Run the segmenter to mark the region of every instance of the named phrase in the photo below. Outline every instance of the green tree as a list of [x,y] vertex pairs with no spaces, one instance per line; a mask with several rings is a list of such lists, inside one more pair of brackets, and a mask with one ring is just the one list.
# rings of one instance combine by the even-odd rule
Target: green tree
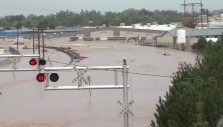
[[179,70],[176,73],[172,81],[172,85],[169,90],[164,97],[166,99],[160,99],[157,105],[155,116],[156,120],[151,122],[152,127],[156,127],[156,123],[160,127],[202,127],[216,127],[218,121],[220,117],[223,113],[223,84],[223,61],[222,57],[223,53],[223,42],[221,38],[216,44],[207,43],[206,47],[202,54],[203,54],[203,59],[196,59],[197,63],[193,66],[189,64],[184,63],[180,64]]
[[[193,127],[209,127],[208,122],[205,120],[204,115],[204,105],[203,100],[202,102],[200,98],[198,102],[197,101],[196,110],[196,117],[197,115],[196,119],[197,117],[195,124],[194,122]],[[199,97],[201,96],[199,95],[198,95]]]
[[22,24],[22,26],[24,26],[28,28],[37,27],[40,21],[44,24],[44,28],[50,28],[52,29],[57,27],[58,26],[68,27],[79,26],[89,26],[89,21],[93,21],[92,26],[99,26],[103,24],[105,24],[108,26],[117,26],[121,24],[119,23],[125,23],[126,25],[130,25],[138,23],[140,23],[144,25],[147,23],[158,22],[161,24],[165,24],[173,22],[179,22],[181,21],[183,17],[182,13],[178,13],[177,11],[166,10],[164,11],[154,10],[156,11],[151,11],[144,9],[145,8],[139,10],[131,8],[120,12],[106,12],[102,14],[100,11],[92,10],[90,11],[86,10],[82,10],[78,13],[67,10],[65,11],[60,11],[55,14],[50,14],[46,16],[42,15],[38,16],[31,14],[26,17],[22,15],[15,15],[5,16],[4,18],[0,19],[1,20],[0,25],[4,23],[4,26],[9,29],[11,29],[14,25],[15,21],[23,23]]
[[204,50],[207,43],[206,39],[204,38],[206,37],[200,37],[197,43],[195,43],[190,47],[195,51],[202,52]]

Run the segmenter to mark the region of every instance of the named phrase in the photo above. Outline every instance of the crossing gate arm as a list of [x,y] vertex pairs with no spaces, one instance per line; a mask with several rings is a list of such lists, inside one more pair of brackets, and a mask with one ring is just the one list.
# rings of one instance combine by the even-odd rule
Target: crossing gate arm
[[25,69],[0,69],[0,72],[10,72],[15,71],[13,72],[18,71],[40,71],[37,69],[27,68]]
[[9,58],[13,59],[12,62],[12,63],[9,68],[5,69],[0,69],[0,72],[5,72],[20,71],[39,71],[39,69],[27,68],[21,68],[16,64],[18,60],[25,57],[36,58],[38,59],[40,56],[39,54],[27,54],[25,55],[0,55],[0,58]]
[[[113,69],[111,70],[123,69],[123,66],[91,66],[85,67],[81,66],[78,66],[74,67],[46,67],[45,66],[44,71],[67,71],[76,69],[79,70],[85,70],[87,69],[92,70],[102,70]],[[129,68],[128,66],[127,68]]]
[[97,89],[123,89],[123,85],[94,85],[90,86],[79,86],[81,87],[75,86],[60,86],[50,87],[46,87],[45,90],[82,90]]
[[10,58],[23,57],[37,57],[35,58],[39,57],[39,54],[31,54],[29,55],[0,55],[0,58]]

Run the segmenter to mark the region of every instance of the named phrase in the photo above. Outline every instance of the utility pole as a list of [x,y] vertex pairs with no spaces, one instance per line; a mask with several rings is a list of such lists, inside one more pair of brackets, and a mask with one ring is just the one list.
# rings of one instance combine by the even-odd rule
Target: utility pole
[[[123,59],[123,88],[124,86],[123,91],[123,105],[126,106],[128,105],[128,86],[127,88],[128,84],[127,79],[128,81],[127,76],[127,66],[126,59]],[[124,112],[124,127],[129,127],[129,116],[128,112]]]
[[195,11],[194,9],[195,5],[194,3],[191,4],[192,8],[192,17],[193,23],[193,27],[195,27],[195,13],[194,15]]
[[203,7],[202,1],[203,0],[200,1],[201,11],[201,29],[203,29],[203,14],[202,11],[203,13],[203,9],[202,5]]
[[38,26],[38,53],[40,57],[40,34],[39,36],[40,32],[40,26]]
[[[184,19],[186,24],[187,20],[186,17],[187,19],[186,14],[186,6],[191,6],[192,8],[192,23],[193,27],[196,26],[195,19],[195,6],[198,6],[196,5],[201,6],[201,11],[202,9],[202,5],[203,7],[202,0],[201,1],[200,3],[185,3],[185,0],[184,0],[184,4],[181,4],[181,6],[184,6]],[[201,15],[201,25],[203,21],[202,20],[202,12]]]
[[[40,60],[40,34],[39,36],[40,32],[40,23],[38,26],[38,49],[39,59],[37,60]],[[38,69],[40,69],[40,65],[38,63]]]
[[187,4],[186,6],[186,1],[184,0],[184,3],[180,5],[184,7],[184,23],[186,23],[186,8]]
[[207,28],[209,28],[209,11],[210,10],[206,9],[207,21]]
[[209,26],[209,10],[207,9],[202,9],[204,14],[206,15],[207,29]]
[[35,41],[34,37],[35,39],[34,28],[33,26],[33,54],[35,53],[35,42],[34,41]]
[[184,20],[186,24],[186,1],[184,0],[184,5],[183,3],[184,9]]
[[16,28],[17,30],[17,51],[18,49],[18,40],[19,42],[18,38],[19,36],[18,31],[18,27]]
[[42,39],[43,51],[43,60],[45,57],[45,52],[44,39],[44,34],[43,36],[44,32],[43,28],[42,27]]

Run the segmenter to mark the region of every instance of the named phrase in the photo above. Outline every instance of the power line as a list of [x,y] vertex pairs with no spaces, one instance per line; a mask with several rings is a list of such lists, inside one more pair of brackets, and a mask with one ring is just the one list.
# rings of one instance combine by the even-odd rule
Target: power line
[[153,74],[141,73],[133,72],[129,72],[127,73],[138,75],[142,75],[154,77],[160,77],[173,78],[173,76],[161,75]]
[[[129,74],[132,74],[144,76],[154,77],[165,78],[173,78],[176,76],[164,75],[154,74],[144,73],[132,72],[128,71]],[[206,80],[210,82],[216,82],[216,80],[205,79],[195,78],[182,78],[180,79],[189,80],[198,80],[203,81],[201,80]],[[115,71],[113,70],[109,69],[111,70],[108,69],[104,71]],[[121,71],[116,71],[119,72],[123,72]]]

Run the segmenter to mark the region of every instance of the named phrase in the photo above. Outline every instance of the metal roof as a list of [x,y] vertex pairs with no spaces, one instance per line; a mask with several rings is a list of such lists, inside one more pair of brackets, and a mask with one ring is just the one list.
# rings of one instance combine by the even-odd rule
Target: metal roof
[[182,28],[178,28],[168,31],[172,36],[176,37],[177,35],[177,30],[182,29],[186,30],[186,36],[217,36],[222,35],[223,31],[223,28],[219,28],[205,29],[195,29],[184,27]]
[[163,32],[164,31],[156,30],[142,29],[128,28],[124,28],[110,27],[104,27],[100,28],[95,28],[89,29],[85,29],[81,31],[78,31],[77,34],[82,34],[88,32],[95,32],[107,30],[111,30],[124,31],[138,32],[153,33],[158,33],[158,34]]
[[150,25],[150,26],[138,24],[134,24],[131,26],[113,26],[117,28],[122,28],[137,29],[141,29],[152,30],[167,31],[171,30],[177,27],[176,26],[176,25],[171,24],[157,25]]

